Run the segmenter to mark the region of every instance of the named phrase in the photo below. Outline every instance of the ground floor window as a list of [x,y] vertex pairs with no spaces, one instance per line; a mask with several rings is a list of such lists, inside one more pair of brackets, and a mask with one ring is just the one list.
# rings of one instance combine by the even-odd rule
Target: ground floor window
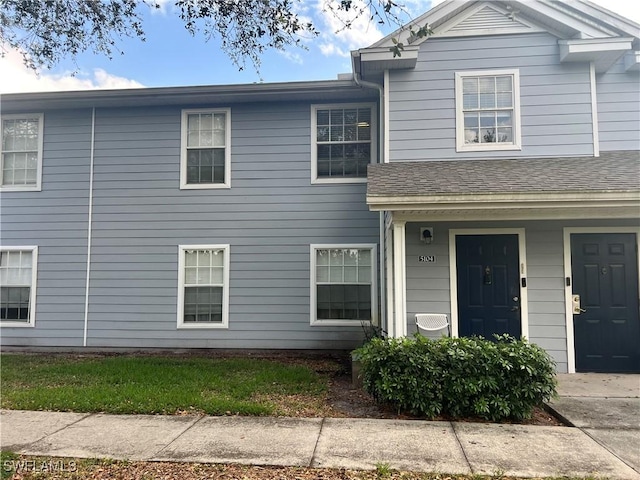
[[357,324],[363,321],[373,321],[376,312],[375,289],[376,266],[375,245],[312,245],[311,250],[311,319],[312,323],[333,324]]
[[27,326],[33,326],[35,319],[35,296],[36,274],[37,247],[8,247],[0,250],[0,321],[2,325]]
[[187,328],[224,328],[228,327],[229,285],[229,245],[195,245],[195,246],[179,246],[179,280],[178,303],[178,327]]

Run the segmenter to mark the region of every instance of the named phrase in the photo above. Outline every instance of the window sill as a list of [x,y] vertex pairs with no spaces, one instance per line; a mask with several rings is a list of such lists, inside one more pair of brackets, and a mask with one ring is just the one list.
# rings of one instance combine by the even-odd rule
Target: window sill
[[193,190],[214,189],[229,189],[232,187],[228,182],[223,184],[182,184],[180,187],[181,190]]
[[507,151],[522,150],[521,145],[517,144],[502,144],[504,145],[496,144],[466,144],[464,145],[459,145],[455,148],[457,152],[472,152],[495,151]]
[[334,326],[340,326],[357,327],[368,326],[372,324],[371,320],[312,320],[310,325],[313,327]]
[[0,328],[10,327],[11,328],[26,328],[33,327],[35,326],[34,322],[18,322],[4,321],[0,321]]
[[183,323],[179,323],[177,327],[179,329],[228,329],[228,323],[215,324],[213,323],[206,323],[202,323],[194,324],[189,323],[187,324]]
[[360,184],[368,182],[366,177],[359,177],[357,178],[316,178],[312,179],[311,183],[314,184]]
[[8,186],[0,186],[0,192],[27,192],[40,191],[42,190],[40,185],[28,186],[12,186],[6,185]]

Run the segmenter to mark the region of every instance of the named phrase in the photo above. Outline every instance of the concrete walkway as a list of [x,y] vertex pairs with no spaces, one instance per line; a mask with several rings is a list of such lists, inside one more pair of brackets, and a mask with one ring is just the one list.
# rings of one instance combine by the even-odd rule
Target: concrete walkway
[[[0,411],[0,443],[2,449],[28,455],[163,461],[199,462],[365,469],[375,469],[377,464],[386,463],[396,469],[427,472],[495,474],[499,472],[510,476],[591,476],[630,480],[640,478],[640,437],[638,407],[640,388],[640,376],[625,376],[622,383],[630,388],[625,398],[591,396],[592,410],[574,401],[582,397],[566,395],[564,378],[560,382],[561,397],[551,405],[577,428],[447,422],[322,418],[302,418],[115,415],[19,411]],[[579,377],[572,376],[571,381],[580,386]],[[613,391],[603,385],[602,395]],[[621,401],[625,404],[608,404],[609,400]]]
[[549,407],[568,424],[579,429],[640,473],[640,375],[635,375],[584,373],[586,374],[566,374],[558,375],[558,398],[549,403]]

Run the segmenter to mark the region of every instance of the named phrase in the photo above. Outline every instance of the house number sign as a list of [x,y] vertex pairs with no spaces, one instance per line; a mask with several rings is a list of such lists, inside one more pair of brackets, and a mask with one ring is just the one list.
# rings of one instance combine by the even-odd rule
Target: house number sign
[[434,263],[436,262],[436,256],[434,255],[422,255],[418,257],[418,262]]

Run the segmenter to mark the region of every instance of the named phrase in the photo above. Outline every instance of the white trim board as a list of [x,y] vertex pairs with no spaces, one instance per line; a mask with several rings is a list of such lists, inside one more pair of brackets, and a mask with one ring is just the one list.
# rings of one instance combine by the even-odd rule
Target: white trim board
[[[459,324],[457,300],[458,295],[457,288],[457,273],[456,240],[456,235],[493,235],[514,234],[518,236],[519,263],[519,271],[520,281],[527,276],[525,228],[479,228],[477,229],[449,229],[449,236],[450,301],[451,307],[451,333],[452,337],[458,337],[459,329]],[[522,287],[520,282],[520,304],[521,324],[521,336],[528,339],[529,335],[528,322],[528,287]]]
[[[326,103],[328,104],[315,103],[310,106],[310,138],[311,184],[334,184],[367,183],[367,177],[318,177],[317,140],[317,111],[324,109],[340,109],[369,108],[371,113],[370,116],[370,134],[371,156],[369,164],[372,165],[378,163],[378,124],[379,118],[378,105],[374,102],[357,102],[353,103]],[[379,108],[385,108],[381,104]]]
[[[177,329],[229,329],[229,324],[230,272],[230,257],[231,253],[229,244],[208,244],[186,245],[178,245],[178,280],[177,285],[178,289],[177,294]],[[223,270],[222,319],[221,323],[207,322],[184,322],[185,272],[185,254],[187,250],[219,250],[223,252]],[[203,284],[203,286],[211,286],[209,285]]]
[[[181,110],[181,130],[180,153],[180,190],[193,189],[227,189],[231,188],[231,139],[231,108],[225,108],[185,109]],[[192,114],[225,114],[225,162],[224,169],[225,181],[221,183],[188,183],[187,179],[188,127],[188,117]],[[212,144],[211,148],[215,148]]]
[[38,251],[38,246],[34,245],[29,246],[4,246],[0,247],[0,252],[31,252],[32,256],[31,273],[31,278],[29,304],[29,317],[28,322],[16,321],[8,320],[0,321],[0,328],[11,328],[15,327],[19,328],[30,327],[35,327],[36,316],[37,290]]
[[0,162],[0,191],[5,192],[15,192],[42,191],[42,178],[44,147],[44,113],[29,113],[25,114],[4,114],[0,116],[0,145],[0,154],[3,154],[2,144],[4,143],[4,139],[2,138],[3,124],[5,120],[21,120],[38,118],[37,161],[36,180],[34,184],[10,184],[4,185],[2,179],[2,162]]
[[[575,342],[573,324],[572,299],[573,281],[572,276],[571,253],[571,235],[583,233],[636,233],[636,246],[638,246],[640,237],[640,227],[632,227],[567,227],[563,228],[563,241],[564,275],[565,278],[571,278],[571,285],[567,286],[565,281],[565,317],[567,352],[567,368],[568,373],[576,373],[575,366]],[[640,255],[638,258],[638,268],[640,272]]]
[[[310,327],[335,326],[360,327],[363,323],[368,324],[379,325],[378,310],[377,288],[378,264],[377,245],[372,243],[353,243],[341,244],[334,243],[330,244],[310,244],[310,270],[309,274],[310,290]],[[316,250],[347,249],[369,250],[371,254],[371,318],[370,322],[355,320],[341,320],[317,319],[317,312],[316,252]]]

